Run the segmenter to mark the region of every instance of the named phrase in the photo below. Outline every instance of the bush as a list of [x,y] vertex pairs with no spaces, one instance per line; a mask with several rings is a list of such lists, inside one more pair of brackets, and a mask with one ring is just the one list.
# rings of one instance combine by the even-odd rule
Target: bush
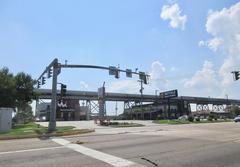
[[109,122],[109,125],[119,125],[119,122]]
[[213,121],[214,117],[214,115],[212,114],[210,114],[207,119],[209,120],[207,121]]
[[213,119],[213,118],[209,116],[207,120],[210,121],[214,120]]
[[200,121],[200,117],[195,117],[195,121],[199,121],[198,122]]
[[194,117],[190,115],[188,117],[188,121],[191,122],[195,121],[194,120]]

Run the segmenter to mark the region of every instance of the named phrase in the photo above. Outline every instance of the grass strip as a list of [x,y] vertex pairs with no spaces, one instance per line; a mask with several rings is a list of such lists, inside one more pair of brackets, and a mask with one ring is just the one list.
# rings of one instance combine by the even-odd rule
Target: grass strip
[[14,126],[11,131],[12,132],[4,133],[0,133],[0,140],[18,139],[29,138],[44,138],[48,137],[59,136],[74,135],[87,133],[94,132],[94,130],[92,129],[73,129],[76,127],[71,126],[57,127],[56,131],[50,132],[49,133],[47,127],[44,127],[35,123],[29,123],[27,124],[23,124]]

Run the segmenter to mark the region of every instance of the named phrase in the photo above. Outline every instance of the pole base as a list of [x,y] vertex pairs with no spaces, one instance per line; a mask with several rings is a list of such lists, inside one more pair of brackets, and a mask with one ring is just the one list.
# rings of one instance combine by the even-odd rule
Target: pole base
[[56,130],[56,122],[49,122],[48,131],[51,132]]

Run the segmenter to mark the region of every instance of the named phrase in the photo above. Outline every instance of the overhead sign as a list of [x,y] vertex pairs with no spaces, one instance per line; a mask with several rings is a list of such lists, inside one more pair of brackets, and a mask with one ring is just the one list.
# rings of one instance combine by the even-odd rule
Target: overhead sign
[[110,66],[109,69],[109,75],[116,75],[117,68],[113,66]]
[[132,70],[130,69],[126,69],[126,76],[132,78]]
[[161,92],[160,95],[161,100],[162,99],[166,99],[171,98],[178,97],[178,91],[176,90],[170,90],[172,91]]
[[119,78],[120,74],[120,72],[118,68],[113,66],[110,66],[109,69],[109,75],[115,75],[115,78]]

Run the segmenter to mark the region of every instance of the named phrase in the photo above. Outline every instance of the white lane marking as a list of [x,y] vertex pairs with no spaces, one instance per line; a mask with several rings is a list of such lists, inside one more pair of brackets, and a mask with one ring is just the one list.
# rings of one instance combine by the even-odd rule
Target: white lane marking
[[12,151],[4,152],[0,152],[0,155],[8,154],[19,153],[27,152],[38,151],[47,150],[51,150],[55,149],[64,148],[64,146],[60,146],[56,147],[48,147],[44,148],[30,149],[22,150]]
[[99,160],[109,164],[116,167],[135,167],[133,166],[140,167],[144,167],[144,166],[128,160],[121,158],[108,154],[95,150],[91,149],[81,145],[75,144],[70,143],[69,141],[61,138],[54,138],[51,140],[66,147],[75,151],[83,154],[88,156]]

